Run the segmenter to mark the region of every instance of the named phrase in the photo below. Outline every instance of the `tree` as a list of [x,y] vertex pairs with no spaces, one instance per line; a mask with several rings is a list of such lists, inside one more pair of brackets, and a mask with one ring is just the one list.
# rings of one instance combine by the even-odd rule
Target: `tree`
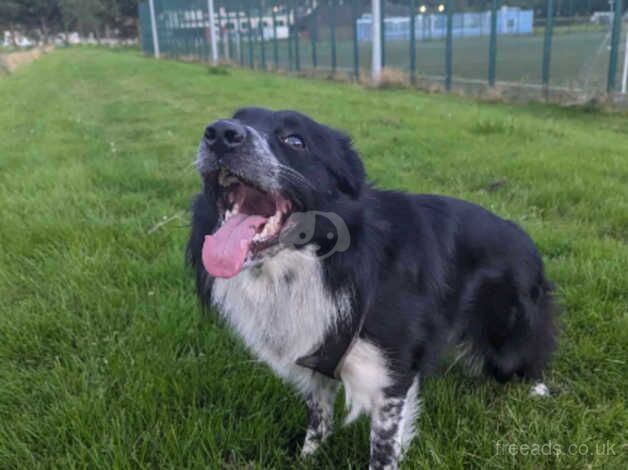
[[67,32],[73,28],[77,28],[83,37],[93,32],[98,40],[104,33],[107,37],[110,29],[116,29],[120,31],[126,36],[135,36],[137,32],[137,16],[138,0],[56,0],[60,7],[63,29]]
[[98,39],[100,36],[100,29],[103,24],[101,17],[105,11],[106,7],[101,0],[57,0],[60,8],[63,28],[67,44],[69,31],[75,28],[80,32],[81,36],[85,37],[93,32]]
[[119,17],[119,22],[117,26],[124,35],[128,37],[136,36],[138,31],[138,5],[141,0],[116,0],[118,5]]
[[104,8],[100,15],[100,18],[104,26],[105,33],[105,37],[110,37],[110,28],[115,28],[119,20],[120,14],[119,9],[119,5],[117,0],[101,0]]
[[18,0],[3,0],[0,4],[0,26],[7,27],[11,35],[12,42],[15,47],[17,44],[17,40],[16,36],[17,26],[23,16],[22,5]]
[[62,30],[64,34],[64,40],[66,45],[68,45],[69,39],[69,35],[70,31],[73,27],[76,22],[77,18],[75,11],[77,0],[58,0],[60,10],[61,14],[61,20]]
[[92,33],[99,39],[103,34],[108,35],[111,30],[117,30],[127,37],[137,35],[137,11],[139,0],[0,0],[0,27],[10,30],[15,42],[15,31],[22,30],[37,37],[44,42],[48,42],[50,36],[63,31],[67,34],[73,30],[78,30],[84,37]]
[[23,16],[20,22],[26,29],[32,31],[37,29],[40,33],[40,37],[44,43],[48,43],[51,27],[56,28],[60,21],[60,10],[57,0],[18,0],[22,5],[21,11]]

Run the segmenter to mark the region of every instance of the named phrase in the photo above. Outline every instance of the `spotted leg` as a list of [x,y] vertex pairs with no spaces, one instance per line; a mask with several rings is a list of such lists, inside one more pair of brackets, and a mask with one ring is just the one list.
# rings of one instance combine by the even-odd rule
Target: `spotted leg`
[[320,376],[315,385],[306,398],[306,402],[308,410],[308,424],[304,444],[301,453],[302,457],[308,456],[314,453],[320,445],[332,432],[334,403],[337,389],[337,382],[327,378]]
[[373,411],[371,418],[371,430],[370,435],[371,443],[370,470],[396,470],[403,455],[410,443],[415,433],[415,421],[419,409],[418,394],[418,376],[413,381],[405,395],[397,396],[386,396]]

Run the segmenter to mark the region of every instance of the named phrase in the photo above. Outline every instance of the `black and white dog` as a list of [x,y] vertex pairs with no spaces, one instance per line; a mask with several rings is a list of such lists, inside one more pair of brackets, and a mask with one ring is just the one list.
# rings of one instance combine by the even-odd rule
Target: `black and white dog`
[[199,147],[197,164],[204,186],[193,205],[193,224],[187,255],[196,273],[198,293],[204,306],[214,305],[253,352],[305,396],[310,418],[301,454],[310,455],[331,432],[334,397],[341,382],[350,408],[348,422],[364,412],[371,416],[371,469],[394,468],[413,437],[418,404],[419,378],[425,376],[452,345],[464,344],[486,373],[503,383],[516,376],[537,382],[536,391],[546,391],[540,377],[555,347],[555,330],[550,287],[536,246],[521,228],[473,204],[447,197],[377,190],[366,181],[364,168],[348,137],[297,112],[247,108],[208,126]]

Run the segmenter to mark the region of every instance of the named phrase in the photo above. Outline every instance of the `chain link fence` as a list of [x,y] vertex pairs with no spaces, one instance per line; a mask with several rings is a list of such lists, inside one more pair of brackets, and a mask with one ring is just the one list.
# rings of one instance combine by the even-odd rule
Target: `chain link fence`
[[[449,0],[379,0],[382,13],[379,22],[381,34],[383,78],[450,89],[497,91],[525,98],[538,96],[563,95],[584,98],[621,91],[626,53],[626,0]],[[220,60],[252,68],[300,73],[323,73],[358,80],[370,79],[372,71],[373,21],[371,0],[213,0],[214,20],[217,54]],[[155,37],[160,55],[177,59],[210,61],[212,53],[208,0],[152,0],[140,4],[140,38],[145,54],[156,54]]]

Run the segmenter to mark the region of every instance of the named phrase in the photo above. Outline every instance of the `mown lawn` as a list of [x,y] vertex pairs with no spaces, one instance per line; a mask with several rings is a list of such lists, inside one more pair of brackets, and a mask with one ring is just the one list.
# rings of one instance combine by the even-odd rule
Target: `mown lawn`
[[190,198],[200,184],[191,163],[205,124],[245,104],[298,109],[352,134],[372,177],[380,186],[449,194],[472,200],[522,224],[540,245],[563,308],[561,347],[546,378],[553,395],[550,399],[530,398],[527,384],[498,385],[482,379],[465,378],[459,367],[443,368],[443,377],[426,381],[423,388],[424,406],[417,437],[403,468],[467,469],[628,468],[626,392],[628,388],[628,117],[532,105],[481,104],[459,98],[400,90],[374,91],[350,85],[232,70],[227,75],[209,74],[205,66],[146,59],[136,53],[74,48],[54,53],[0,81],[0,469],[71,468],[365,468],[368,458],[368,422],[364,419],[339,431],[314,460],[304,465],[294,455],[304,431],[305,411],[301,401],[263,365],[256,362],[213,316],[200,315],[183,261]]

